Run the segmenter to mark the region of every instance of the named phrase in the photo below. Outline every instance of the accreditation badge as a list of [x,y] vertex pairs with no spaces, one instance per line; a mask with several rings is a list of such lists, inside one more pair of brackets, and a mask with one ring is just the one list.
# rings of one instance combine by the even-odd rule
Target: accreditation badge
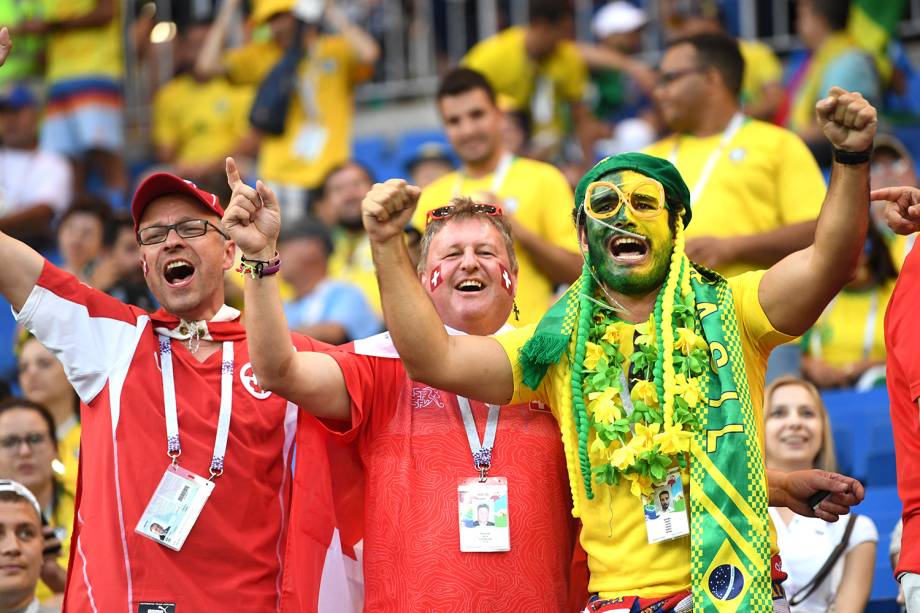
[[179,551],[198,518],[201,511],[214,488],[214,482],[174,464],[170,464],[135,528],[135,532],[151,539],[168,548]]
[[474,477],[460,481],[458,488],[460,547],[461,552],[503,552],[510,551],[510,536],[508,502],[507,479],[503,477],[491,477],[484,479]]
[[654,489],[651,496],[642,495],[647,535],[649,544],[672,540],[689,534],[689,523],[686,500],[679,468],[673,468],[668,474],[664,481],[652,484]]

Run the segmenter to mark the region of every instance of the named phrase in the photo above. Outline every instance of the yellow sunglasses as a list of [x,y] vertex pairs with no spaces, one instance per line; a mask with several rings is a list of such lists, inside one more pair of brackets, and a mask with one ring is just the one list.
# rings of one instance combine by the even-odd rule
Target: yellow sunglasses
[[624,202],[636,217],[649,219],[658,216],[665,208],[665,194],[663,186],[659,182],[649,178],[618,186],[612,183],[604,181],[599,181],[589,184],[586,190],[584,204],[585,211],[590,216],[597,219],[607,219],[617,215]]

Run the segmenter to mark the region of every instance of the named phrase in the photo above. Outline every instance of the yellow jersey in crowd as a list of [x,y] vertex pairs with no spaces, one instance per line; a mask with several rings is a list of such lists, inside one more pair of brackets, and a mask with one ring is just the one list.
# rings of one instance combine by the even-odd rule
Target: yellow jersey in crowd
[[205,82],[200,82],[190,75],[181,75],[171,80],[158,90],[154,99],[153,114],[153,140],[158,147],[175,148],[175,161],[180,164],[200,164],[221,160],[235,149],[249,130],[248,114],[252,100],[253,90],[247,87],[234,87],[224,78],[215,78]]
[[[56,31],[47,38],[47,81],[51,83],[70,79],[90,77],[104,77],[119,81],[124,74],[123,37],[122,21],[119,7],[122,2],[114,2],[116,16],[104,26]],[[55,21],[77,18],[91,13],[96,8],[97,0],[45,0],[44,19]]]
[[509,101],[513,110],[529,111],[533,125],[533,140],[541,145],[544,139],[557,138],[565,132],[565,103],[580,101],[584,96],[589,77],[587,66],[572,41],[564,41],[559,44],[551,56],[537,65],[528,55],[525,46],[525,27],[514,26],[506,29],[474,46],[462,60],[462,64],[483,74],[498,94]]
[[881,361],[886,359],[886,349],[884,333],[884,316],[895,284],[895,280],[889,280],[884,285],[864,290],[843,290],[832,300],[816,323],[806,336],[807,340],[806,353],[838,368],[866,360]]
[[[790,131],[759,120],[745,119],[735,135],[722,147],[723,134],[701,137],[686,135],[672,135],[646,148],[644,153],[672,160],[693,194],[700,192],[692,203],[693,216],[685,234],[688,239],[701,236],[724,237],[748,236],[772,231],[788,225],[817,219],[826,191],[824,179],[814,158],[802,140]],[[724,275],[731,276],[756,269],[754,264],[734,263],[716,269]],[[717,156],[708,180],[701,176],[711,156]]]
[[[354,85],[371,76],[372,67],[362,63],[343,36],[319,36],[298,67],[299,78],[289,108],[284,133],[278,136],[264,135],[260,148],[258,173],[264,180],[307,188],[318,187],[330,170],[346,161],[350,157]],[[272,42],[254,42],[226,52],[224,60],[229,80],[235,84],[258,85],[282,56],[282,49]]]

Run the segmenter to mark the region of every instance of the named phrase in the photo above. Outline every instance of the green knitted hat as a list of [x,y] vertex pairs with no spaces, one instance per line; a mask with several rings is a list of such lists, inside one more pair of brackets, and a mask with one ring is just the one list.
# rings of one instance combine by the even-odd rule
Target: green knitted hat
[[689,189],[676,168],[668,160],[636,152],[630,152],[607,157],[600,161],[589,171],[582,178],[577,185],[575,195],[575,204],[576,208],[583,202],[588,185],[599,180],[607,174],[625,170],[631,170],[659,181],[663,185],[668,202],[675,201],[683,205],[683,220],[685,228],[689,223],[691,218],[691,206]]

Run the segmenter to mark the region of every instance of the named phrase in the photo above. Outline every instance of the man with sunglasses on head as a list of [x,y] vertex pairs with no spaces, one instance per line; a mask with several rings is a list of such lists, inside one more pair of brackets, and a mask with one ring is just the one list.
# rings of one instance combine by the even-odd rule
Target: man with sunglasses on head
[[[417,190],[396,179],[375,187],[364,201],[364,220],[370,237],[389,329],[409,376],[415,381],[494,404],[540,401],[551,407],[562,433],[574,514],[581,519],[580,542],[587,555],[592,595],[585,612],[641,611],[789,611],[780,583],[783,578],[767,510],[769,504],[832,521],[862,498],[863,489],[855,480],[819,470],[766,474],[762,452],[762,398],[767,357],[774,346],[808,329],[829,301],[852,276],[864,241],[867,224],[869,158],[877,122],[875,109],[858,94],[836,88],[816,106],[819,122],[837,153],[831,183],[819,220],[814,245],[791,255],[765,271],[755,271],[727,279],[689,261],[684,249],[684,228],[691,220],[691,192],[672,163],[634,152],[603,159],[577,185],[574,215],[586,261],[582,276],[536,325],[489,337],[446,335],[424,292],[418,288],[403,244],[397,238],[418,199]],[[683,491],[689,509],[663,517],[655,512],[654,491]]]
[[745,64],[736,39],[721,33],[703,33],[670,42],[661,60],[659,81],[653,93],[663,117],[673,134],[645,149],[646,153],[672,161],[690,188],[695,222],[686,232],[686,251],[691,260],[729,276],[773,265],[788,254],[808,246],[814,240],[815,227],[826,185],[814,157],[800,138],[788,130],[742,115],[740,95]]
[[[66,611],[240,611],[260,613],[280,610],[282,561],[289,562],[292,553],[315,571],[305,576],[298,610],[315,611],[323,566],[334,527],[332,515],[319,504],[310,524],[312,538],[296,552],[285,551],[296,406],[259,386],[250,362],[249,350],[239,312],[224,303],[224,272],[234,264],[235,245],[221,224],[222,208],[217,197],[176,176],[164,173],[149,176],[138,188],[130,205],[145,281],[162,308],[151,314],[82,284],[22,243],[0,233],[0,291],[12,305],[18,320],[58,357],[81,400],[81,468],[72,545],[74,551],[65,594]],[[298,444],[313,451],[310,480],[304,485],[315,499],[332,506],[325,434],[309,424],[298,431]],[[283,344],[318,350],[319,344],[303,336],[287,335]],[[279,262],[275,256],[260,272],[277,271]],[[170,519],[168,534],[157,529]]]
[[[245,300],[252,361],[263,388],[280,394],[323,420],[351,421],[351,428],[342,438],[354,444],[363,469],[365,611],[527,611],[553,613],[566,609],[574,537],[562,450],[552,414],[534,403],[486,405],[410,381],[386,332],[328,353],[301,352],[291,347],[275,277],[256,274],[246,278]],[[506,330],[518,284],[518,268],[508,222],[499,206],[457,197],[429,211],[413,281],[435,306],[441,332],[484,335]],[[269,189],[260,188],[258,194],[238,184],[223,221],[247,260],[266,261],[275,252],[279,225],[279,204]],[[493,510],[492,526],[476,524],[481,503]],[[298,467],[310,457],[298,455]],[[295,505],[304,493],[295,489]]]

